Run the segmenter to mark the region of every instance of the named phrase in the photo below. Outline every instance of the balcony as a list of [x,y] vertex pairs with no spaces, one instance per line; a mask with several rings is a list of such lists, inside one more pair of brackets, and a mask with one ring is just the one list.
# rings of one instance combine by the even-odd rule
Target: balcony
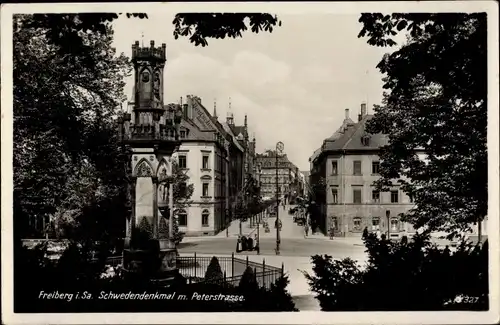
[[122,127],[122,140],[128,142],[143,142],[147,141],[160,142],[174,142],[178,141],[176,138],[176,130],[174,126],[159,124],[155,125],[147,124],[140,124],[136,125],[131,125],[127,128],[128,127]]

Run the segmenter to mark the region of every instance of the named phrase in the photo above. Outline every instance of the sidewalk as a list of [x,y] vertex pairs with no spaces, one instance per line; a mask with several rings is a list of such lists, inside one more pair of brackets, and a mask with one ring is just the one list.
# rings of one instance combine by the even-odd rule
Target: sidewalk
[[361,238],[362,237],[344,237],[336,236],[338,237],[333,237],[333,239],[329,239],[331,238],[319,232],[314,234],[310,234],[308,237],[311,239],[322,240],[329,241],[333,241],[345,244],[357,246],[364,246],[363,242]]

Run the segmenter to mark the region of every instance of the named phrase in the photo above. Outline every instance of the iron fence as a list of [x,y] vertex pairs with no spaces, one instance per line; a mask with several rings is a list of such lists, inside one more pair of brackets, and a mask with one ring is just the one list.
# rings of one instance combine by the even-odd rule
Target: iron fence
[[[259,286],[269,289],[274,282],[284,274],[284,265],[278,267],[266,265],[264,258],[261,264],[249,260],[248,257],[246,259],[236,258],[233,253],[230,257],[228,256],[217,257],[220,266],[224,276],[218,282],[234,286],[237,286],[241,280],[243,274],[248,267],[253,268],[255,279]],[[206,256],[197,256],[196,253],[192,256],[181,256],[177,257],[177,266],[179,273],[185,277],[189,283],[199,283],[207,281],[203,278],[213,257]],[[107,258],[107,264],[114,267],[119,266],[122,262],[122,256]]]

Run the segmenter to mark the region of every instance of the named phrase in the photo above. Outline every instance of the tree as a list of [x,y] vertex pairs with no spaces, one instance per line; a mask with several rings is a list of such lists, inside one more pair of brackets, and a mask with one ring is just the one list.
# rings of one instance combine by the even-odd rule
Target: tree
[[[440,249],[430,244],[428,235],[416,235],[409,241],[394,242],[384,239],[379,239],[370,232],[363,240],[367,249],[368,259],[366,266],[362,268],[357,262],[350,259],[333,260],[331,256],[316,255],[312,257],[314,275],[303,272],[308,280],[311,290],[315,293],[323,311],[405,311],[444,310],[488,310],[488,244],[473,247],[463,242],[453,254],[448,248]],[[468,297],[462,302],[463,297]]]
[[257,292],[259,288],[255,275],[255,273],[252,267],[248,266],[243,273],[239,283],[238,288],[240,291],[245,293],[250,294]]
[[275,281],[275,283],[271,284],[270,297],[270,302],[267,306],[272,306],[269,311],[298,311],[291,295],[286,289],[286,288],[290,282],[287,276],[282,276]]
[[[470,225],[482,221],[487,212],[487,131],[487,88],[486,13],[453,13],[447,14],[419,13],[386,15],[375,13],[361,15],[359,21],[364,25],[358,37],[368,37],[368,44],[376,46],[392,46],[396,44],[392,38],[400,32],[408,32],[405,44],[391,54],[386,54],[377,67],[385,75],[383,104],[374,108],[375,114],[368,124],[368,132],[388,134],[389,144],[381,149],[381,179],[376,183],[380,190],[387,190],[394,178],[402,185],[402,189],[412,197],[416,206],[402,216],[404,220],[428,231],[446,231],[453,237],[464,231],[470,230]],[[418,150],[425,152],[425,160],[417,154]]]
[[[13,65],[14,107],[14,197],[15,233],[17,237],[25,235],[30,217],[46,219],[60,211],[78,210],[77,215],[87,214],[96,215],[91,206],[100,206],[99,213],[106,215],[111,210],[118,216],[117,203],[123,200],[122,186],[123,174],[119,170],[123,157],[116,143],[114,125],[112,120],[118,105],[123,99],[123,80],[130,70],[128,59],[124,56],[116,56],[111,44],[112,32],[109,24],[103,23],[103,30],[88,32],[63,26],[47,26],[47,20],[65,15],[15,15],[13,39],[14,46]],[[71,42],[73,51],[67,51],[68,43],[51,41],[57,35],[71,34],[78,38],[82,48]],[[73,15],[73,25],[79,25],[75,15]]]
[[252,32],[257,33],[263,31],[272,32],[276,25],[281,26],[281,22],[277,17],[267,13],[178,13],[173,20],[174,28],[174,36],[176,40],[180,36],[185,37],[189,37],[190,42],[195,44],[195,46],[208,46],[207,38],[223,39],[227,37],[235,38],[242,37],[242,32],[247,31],[249,25]]
[[[173,183],[174,215],[178,215],[179,211],[183,210],[190,206],[191,202],[191,198],[194,191],[194,184],[188,184],[189,177],[185,171],[179,167],[178,163],[174,161],[172,164],[172,175],[166,177],[160,181],[160,186],[164,186],[167,188],[172,181]],[[184,234],[180,232],[178,224],[174,220],[174,241],[177,245],[182,241]],[[159,235],[168,238],[168,224],[165,225]],[[169,207],[163,213],[166,215],[170,216]],[[166,190],[165,193],[169,193]]]
[[220,265],[218,260],[216,256],[213,256],[207,269],[204,278],[206,282],[211,283],[220,283],[221,280],[223,280],[224,276]]

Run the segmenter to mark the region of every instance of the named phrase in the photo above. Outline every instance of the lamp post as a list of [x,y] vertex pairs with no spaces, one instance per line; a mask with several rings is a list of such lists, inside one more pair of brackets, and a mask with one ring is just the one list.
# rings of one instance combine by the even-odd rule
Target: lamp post
[[386,210],[387,227],[387,239],[390,240],[390,210]]
[[261,170],[261,166],[260,162],[257,166],[257,171],[258,179],[257,179],[259,191],[258,196],[258,200],[259,206],[257,220],[257,254],[260,255],[260,233],[261,213],[261,208],[262,206],[260,192],[260,185],[261,187],[260,180]]
[[280,255],[280,230],[279,209],[279,194],[280,190],[279,185],[279,154],[283,153],[284,148],[284,144],[282,142],[278,142],[276,145],[276,205],[277,203],[276,212],[276,255]]

